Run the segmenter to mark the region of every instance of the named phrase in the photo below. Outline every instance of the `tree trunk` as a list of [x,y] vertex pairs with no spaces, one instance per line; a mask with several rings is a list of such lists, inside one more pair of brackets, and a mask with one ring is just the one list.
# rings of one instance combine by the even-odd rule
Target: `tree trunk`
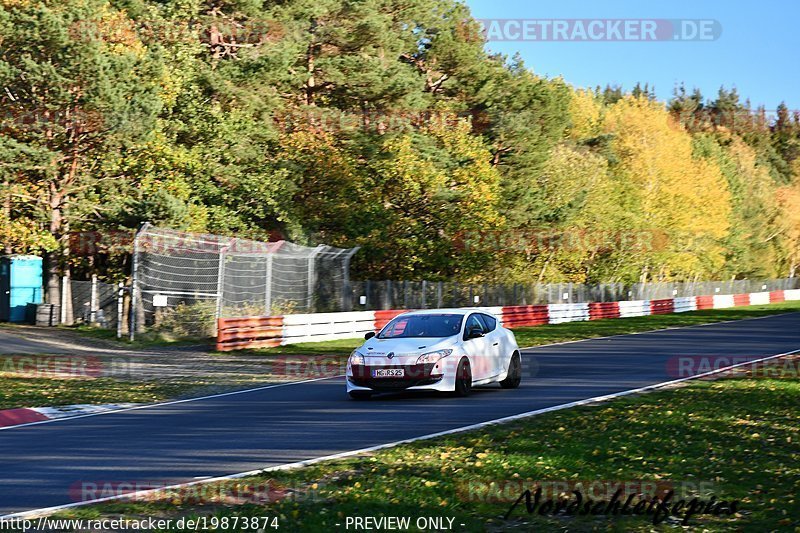
[[[7,227],[10,225],[11,219],[12,198],[10,188],[10,183],[8,179],[4,179],[3,186],[5,194],[3,199],[2,216],[3,224]],[[12,252],[11,244],[7,235],[4,235],[3,250],[6,255],[11,254]]]
[[315,70],[315,56],[317,52],[318,45],[315,43],[317,22],[312,20],[310,30],[310,41],[307,50],[307,78],[305,90],[305,95],[306,105],[311,106],[315,106],[315,93],[316,89]]
[[642,270],[640,278],[640,283],[644,284],[647,282],[649,271],[649,265],[645,265],[642,269]]
[[[60,278],[61,272],[60,261],[61,253],[57,251],[47,252],[45,257],[46,267],[46,302],[52,304],[60,305],[61,301],[60,284]],[[59,195],[55,194],[51,194],[50,233],[59,240],[62,232],[63,221]]]

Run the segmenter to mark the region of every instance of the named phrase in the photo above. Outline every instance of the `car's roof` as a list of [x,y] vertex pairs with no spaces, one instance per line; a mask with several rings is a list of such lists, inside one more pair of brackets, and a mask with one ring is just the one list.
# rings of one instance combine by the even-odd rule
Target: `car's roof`
[[412,310],[401,314],[406,315],[432,315],[451,314],[466,315],[475,312],[480,312],[488,314],[493,314],[486,310],[478,308],[443,308],[439,309],[434,309]]

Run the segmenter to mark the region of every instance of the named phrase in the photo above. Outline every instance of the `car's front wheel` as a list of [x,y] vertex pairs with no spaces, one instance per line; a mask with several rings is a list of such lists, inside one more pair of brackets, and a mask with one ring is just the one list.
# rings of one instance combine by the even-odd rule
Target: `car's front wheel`
[[512,389],[516,388],[520,385],[522,376],[522,370],[521,359],[519,353],[515,352],[512,357],[509,363],[509,366],[506,378],[500,382],[501,387],[505,389]]
[[358,400],[368,400],[372,397],[372,393],[368,391],[351,391],[348,393],[351,399]]
[[457,371],[454,391],[456,396],[464,397],[470,394],[472,387],[472,377],[470,364],[468,358],[463,358],[459,363]]

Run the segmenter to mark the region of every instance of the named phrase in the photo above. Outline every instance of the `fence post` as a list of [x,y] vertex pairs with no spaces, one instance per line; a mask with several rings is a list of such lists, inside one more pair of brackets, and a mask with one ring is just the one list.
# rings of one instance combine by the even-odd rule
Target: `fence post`
[[352,311],[353,307],[352,296],[352,288],[350,280],[349,272],[351,260],[360,247],[354,247],[349,252],[345,258],[343,269],[342,304],[342,311]]
[[422,295],[421,302],[421,306],[423,309],[427,309],[427,302],[426,293],[427,283],[424,279],[421,283],[421,289]]
[[118,282],[117,301],[117,322],[116,335],[118,339],[121,339],[123,334],[124,295],[124,286],[123,282]]
[[308,284],[307,299],[307,312],[314,312],[313,301],[314,291],[316,287],[316,257],[324,246],[320,245],[313,249],[308,259],[308,267],[307,280]]
[[97,274],[93,273],[91,276],[90,308],[89,319],[90,325],[94,325],[97,321],[98,299],[98,281]]
[[61,298],[60,321],[61,325],[72,325],[72,320],[69,319],[72,304],[71,299],[71,278],[70,269],[67,267],[61,281]]
[[224,278],[225,256],[229,246],[224,246],[219,250],[218,271],[215,317],[213,328],[214,334],[215,337],[217,334],[217,325],[222,313],[222,308],[224,289]]
[[270,317],[271,313],[272,287],[272,279],[273,257],[270,253],[267,257],[266,261],[265,284],[265,315]]
[[138,270],[139,266],[139,244],[140,235],[150,226],[150,222],[145,222],[137,232],[134,238],[134,246],[132,262],[132,280],[131,307],[129,313],[130,324],[129,327],[129,339],[131,342],[135,340],[135,334],[138,326],[137,321],[138,309],[140,297],[139,276]]

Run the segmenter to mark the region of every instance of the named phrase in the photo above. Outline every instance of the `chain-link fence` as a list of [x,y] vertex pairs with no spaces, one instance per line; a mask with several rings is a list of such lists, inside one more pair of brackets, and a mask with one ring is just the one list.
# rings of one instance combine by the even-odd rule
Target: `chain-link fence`
[[634,284],[614,283],[590,284],[566,283],[538,284],[467,284],[451,282],[407,281],[358,281],[351,284],[353,293],[350,299],[358,303],[351,308],[361,310],[439,308],[444,307],[460,307],[478,304],[484,306],[523,305],[619,301],[624,300],[644,300],[675,297],[741,293],[800,288],[800,281],[795,277],[775,280],[743,280],[661,283],[638,283]]
[[146,224],[137,234],[134,244],[133,300],[135,332],[150,327],[178,336],[209,336],[214,334],[215,318],[237,316],[257,316],[306,312],[337,311],[352,305],[349,299],[352,292],[349,282],[349,262],[357,249],[342,249],[324,245],[307,247],[285,241],[265,242],[222,236],[190,233],[155,227]]
[[93,324],[106,329],[116,329],[118,323],[119,295],[118,286],[98,281],[82,281],[70,280],[71,307],[72,315],[70,322]]

